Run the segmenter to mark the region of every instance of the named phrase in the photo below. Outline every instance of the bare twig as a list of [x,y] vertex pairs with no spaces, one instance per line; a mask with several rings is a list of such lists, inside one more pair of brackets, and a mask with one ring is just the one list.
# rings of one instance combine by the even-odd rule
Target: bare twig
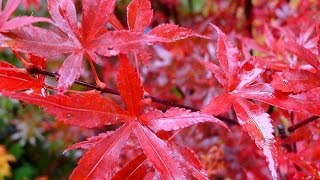
[[298,129],[309,123],[314,121],[320,118],[319,116],[313,116],[311,117],[306,119],[300,122],[289,127],[288,128],[288,132],[293,132]]
[[[152,102],[164,105],[173,107],[177,107],[191,110],[192,111],[198,111],[200,110],[189,106],[184,105],[170,101],[161,99],[156,97],[150,96]],[[75,83],[86,87],[88,88],[97,90],[103,93],[106,93],[115,95],[119,95],[119,93],[118,91],[107,87],[103,88],[101,88],[93,84],[86,82],[78,80],[76,80]],[[56,79],[60,76],[56,73],[50,72],[42,70],[39,69],[35,67],[29,70],[30,73],[39,74],[40,74],[56,78]],[[214,116],[217,118],[225,122],[229,123],[233,125],[239,125],[237,121],[232,119],[227,118],[222,116]]]

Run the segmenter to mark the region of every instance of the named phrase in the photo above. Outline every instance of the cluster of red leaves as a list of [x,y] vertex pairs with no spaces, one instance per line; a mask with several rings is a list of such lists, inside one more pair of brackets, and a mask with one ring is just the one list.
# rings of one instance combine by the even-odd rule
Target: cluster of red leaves
[[[66,150],[80,149],[87,150],[70,176],[71,179],[133,179],[139,178],[188,179],[193,177],[199,179],[208,179],[207,173],[203,168],[195,152],[180,144],[191,144],[178,135],[182,129],[203,122],[213,122],[229,129],[217,116],[228,113],[235,117],[242,128],[263,152],[273,179],[279,178],[279,172],[287,158],[311,175],[319,178],[316,165],[308,163],[293,152],[286,152],[278,145],[282,140],[276,140],[271,117],[277,116],[266,112],[266,104],[280,108],[276,113],[295,112],[295,116],[309,117],[313,115],[320,116],[320,89],[319,76],[320,29],[314,18],[318,14],[311,14],[309,18],[304,17],[305,26],[302,28],[293,23],[280,21],[272,25],[267,24],[263,25],[264,45],[251,38],[239,37],[243,53],[228,40],[226,35],[217,26],[211,25],[218,35],[215,52],[219,63],[200,59],[206,59],[197,54],[199,68],[208,69],[223,87],[211,97],[216,96],[199,111],[195,111],[174,107],[164,111],[157,110],[150,102],[150,96],[145,90],[152,94],[159,90],[154,83],[156,79],[151,79],[153,85],[143,86],[138,72],[139,60],[146,64],[151,58],[152,50],[150,46],[159,43],[175,43],[180,46],[167,47],[174,55],[169,54],[162,46],[152,46],[154,51],[163,59],[171,60],[173,56],[184,58],[194,52],[186,50],[189,46],[183,44],[180,40],[190,37],[203,38],[206,42],[208,38],[189,29],[170,24],[161,24],[146,32],[152,20],[153,13],[150,0],[132,0],[127,8],[127,31],[114,14],[115,0],[83,0],[81,24],[78,21],[75,4],[70,0],[48,0],[48,10],[52,19],[21,16],[8,20],[22,0],[8,0],[6,6],[0,15],[0,47],[7,47],[16,52],[28,54],[26,60],[16,54],[26,68],[18,68],[0,60],[0,91],[2,95],[39,106],[65,124],[88,128],[98,128],[110,125],[120,126],[114,131],[108,131],[71,146]],[[119,65],[117,69],[117,91],[126,108],[95,90],[83,92],[68,90],[73,83],[80,78],[84,58],[88,59],[98,86],[100,82],[95,71],[94,64],[100,62],[101,57],[118,56]],[[56,88],[46,84],[43,75],[29,73],[42,72],[46,69],[46,61],[43,57],[59,56],[68,54],[57,74],[58,83]],[[119,171],[114,170],[119,163],[122,151],[126,152],[133,149],[137,151]],[[49,22],[58,32],[31,25],[37,22]],[[184,65],[190,69],[181,67],[176,71],[184,76],[188,73],[193,73],[189,63]],[[199,80],[192,84],[181,79],[188,88],[205,82]],[[138,67],[133,68],[129,62],[132,54]],[[157,67],[166,66],[172,62],[158,62]],[[212,80],[211,89],[220,86]],[[146,79],[150,79],[147,72],[142,72]],[[248,155],[242,152],[243,160]],[[205,42],[203,46],[211,46]],[[190,45],[194,50],[198,47]],[[212,55],[209,49],[207,54]]]

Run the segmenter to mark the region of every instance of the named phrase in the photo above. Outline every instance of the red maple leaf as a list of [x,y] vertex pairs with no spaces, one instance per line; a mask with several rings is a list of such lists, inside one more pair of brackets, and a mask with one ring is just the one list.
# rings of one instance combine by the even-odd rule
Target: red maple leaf
[[[115,0],[84,0],[82,7],[82,20],[81,27],[78,27],[77,15],[75,6],[72,0],[48,0],[48,10],[55,24],[66,36],[60,36],[53,32],[41,28],[30,26],[13,31],[8,35],[13,38],[6,43],[11,49],[22,52],[37,54],[44,57],[60,55],[66,53],[71,53],[66,59],[59,71],[59,75],[58,88],[59,92],[64,92],[74,81],[80,77],[83,58],[84,54],[90,61],[97,62],[97,54],[108,56],[114,56],[120,53],[128,53],[134,50],[140,49],[144,46],[158,42],[171,42],[191,36],[196,35],[191,30],[173,25],[164,25],[157,27],[147,35],[142,32],[144,28],[149,25],[152,17],[152,12],[149,0],[139,1],[141,0],[133,0],[128,7],[129,26],[131,31],[125,30],[113,31],[109,31],[105,26],[113,12],[115,5]],[[140,4],[143,8],[139,8]]]
[[[67,124],[75,125],[90,128],[111,124],[116,124],[123,122],[124,124],[113,133],[105,133],[93,138],[89,138],[87,141],[73,145],[68,149],[81,148],[88,149],[71,175],[70,179],[101,178],[111,178],[113,167],[118,159],[121,151],[132,134],[137,137],[141,147],[147,158],[163,178],[186,177],[191,175],[198,177],[207,178],[206,174],[195,157],[194,153],[188,149],[176,144],[169,144],[165,141],[159,138],[155,133],[161,130],[168,131],[177,130],[202,122],[214,122],[228,128],[223,122],[213,116],[198,112],[191,112],[187,110],[179,108],[172,108],[165,112],[154,110],[144,112],[142,97],[144,91],[137,73],[130,65],[128,59],[124,56],[120,56],[120,64],[118,78],[118,87],[120,95],[126,105],[127,111],[120,108],[117,104],[93,91],[82,93],[72,93],[68,95],[55,95],[45,96],[34,94],[5,92],[3,95],[23,101],[27,103],[37,105],[44,108],[44,110],[54,115],[60,120]],[[196,160],[189,162],[186,158]]]
[[273,178],[277,178],[277,152],[275,146],[275,140],[272,133],[274,132],[270,116],[259,106],[242,97],[238,96],[237,92],[254,82],[265,71],[262,69],[254,68],[249,71],[242,70],[242,63],[240,60],[240,53],[237,48],[233,47],[227,42],[226,35],[217,27],[213,25],[218,34],[217,57],[220,63],[220,67],[210,62],[202,61],[203,64],[214,74],[217,79],[224,87],[226,92],[215,98],[206,106],[201,110],[206,113],[216,115],[229,110],[233,104],[238,120],[244,131],[246,131],[255,142],[258,148],[262,149],[265,156],[268,162],[271,173]]

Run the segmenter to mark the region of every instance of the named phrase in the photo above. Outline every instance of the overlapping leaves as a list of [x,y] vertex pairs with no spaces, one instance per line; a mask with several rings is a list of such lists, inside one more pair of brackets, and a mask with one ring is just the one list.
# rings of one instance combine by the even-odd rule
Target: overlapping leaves
[[156,28],[148,34],[144,34],[143,31],[150,23],[152,18],[152,12],[149,0],[133,0],[128,7],[128,23],[130,30],[122,30],[110,31],[105,27],[110,18],[113,14],[116,0],[84,0],[82,4],[82,18],[81,27],[78,26],[77,14],[73,0],[48,0],[48,9],[54,24],[62,31],[64,35],[59,35],[51,31],[42,28],[31,26],[13,30],[8,34],[12,39],[6,41],[5,45],[17,51],[27,53],[31,53],[46,57],[54,56],[67,53],[71,54],[65,60],[59,71],[59,75],[58,88],[60,92],[64,92],[74,81],[80,77],[81,73],[83,57],[84,55],[91,61],[97,61],[98,54],[106,56],[114,56],[120,53],[128,53],[134,50],[139,50],[145,46],[159,42],[172,42],[192,36],[197,35],[188,29],[169,24],[161,25]]

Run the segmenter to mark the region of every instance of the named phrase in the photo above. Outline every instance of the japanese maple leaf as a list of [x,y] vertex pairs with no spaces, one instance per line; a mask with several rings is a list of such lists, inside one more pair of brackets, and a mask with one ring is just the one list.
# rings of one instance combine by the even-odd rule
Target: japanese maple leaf
[[121,109],[119,106],[110,100],[101,96],[96,91],[91,91],[83,93],[72,93],[68,95],[57,95],[43,96],[35,94],[22,92],[18,93],[2,93],[3,95],[24,101],[27,103],[37,105],[67,124],[90,128],[98,127],[109,124],[114,124],[125,123],[113,133],[105,133],[78,144],[68,149],[79,148],[84,148],[88,150],[81,159],[78,166],[74,170],[70,177],[72,179],[111,178],[113,168],[124,146],[131,135],[136,136],[144,153],[153,166],[161,175],[165,179],[170,179],[188,177],[191,173],[196,177],[200,176],[206,180],[207,175],[197,161],[189,162],[186,158],[190,158],[195,154],[188,149],[178,145],[170,144],[160,138],[154,133],[160,130],[169,131],[181,129],[202,122],[212,122],[217,123],[227,128],[224,123],[212,116],[199,112],[191,112],[187,110],[179,108],[172,108],[165,112],[154,110],[144,112],[142,97],[144,92],[138,75],[133,67],[131,67],[126,57],[121,56],[118,78],[118,87],[119,93],[126,106],[126,110]]
[[59,92],[64,92],[74,81],[80,77],[83,58],[84,55],[91,61],[97,61],[97,54],[108,56],[114,56],[120,53],[128,53],[133,50],[140,49],[145,45],[149,45],[158,42],[170,42],[185,38],[193,35],[191,30],[185,29],[172,25],[167,25],[161,26],[148,34],[144,34],[141,30],[149,24],[150,18],[145,19],[143,18],[151,13],[144,12],[144,8],[138,8],[139,4],[143,6],[151,2],[134,0],[130,4],[137,4],[138,6],[134,8],[129,8],[130,19],[135,18],[135,24],[131,25],[134,31],[123,30],[117,31],[108,31],[105,26],[113,12],[115,5],[115,0],[84,0],[82,4],[82,20],[81,27],[78,27],[77,15],[75,6],[72,0],[48,0],[48,9],[55,25],[67,36],[60,36],[53,32],[45,29],[31,26],[19,29],[8,35],[13,38],[7,42],[8,46],[17,51],[37,54],[44,57],[60,55],[66,53],[71,53],[64,62],[58,73],[59,75],[58,88]]
[[[123,140],[127,140],[131,133],[138,138],[141,147],[148,160],[152,163],[155,169],[160,172],[162,178],[167,179],[182,178],[187,176],[190,171],[197,173],[202,172],[202,177],[207,178],[201,167],[195,165],[185,160],[180,150],[175,150],[166,142],[160,139],[152,130],[156,131],[161,130],[170,131],[180,129],[201,122],[208,121],[218,123],[225,126],[222,122],[212,116],[208,116],[197,112],[192,112],[177,108],[173,108],[164,113],[160,111],[155,110],[144,113],[142,100],[143,90],[140,80],[137,74],[129,64],[127,59],[125,57],[121,57],[118,78],[118,89],[121,97],[125,103],[130,117],[121,128],[107,138],[102,138],[90,148],[80,161],[79,165],[70,177],[75,179],[93,177],[97,178],[102,177],[106,178],[111,172],[109,168],[107,170],[101,171],[105,168],[113,165],[116,159],[119,155],[121,149],[124,145]],[[113,142],[114,147],[108,145],[114,136],[117,136],[117,142]],[[87,163],[89,159],[93,163]],[[102,152],[97,152],[99,148]],[[93,156],[98,160],[93,160]],[[105,166],[107,162],[108,166]]]
[[[143,33],[151,23],[153,16],[153,12],[151,8],[151,4],[150,0],[132,0],[127,8],[127,25],[129,30],[133,32],[138,32]],[[185,28],[172,24],[161,24],[156,27],[152,29],[148,33],[149,36],[155,38],[155,42],[153,43],[160,42],[172,42],[183,39],[193,36],[197,37],[206,38],[206,37],[201,35],[194,32],[190,29]],[[143,48],[137,50],[138,56],[143,62],[147,62],[151,58],[147,49]],[[115,26],[122,30],[124,29],[122,25],[118,26],[116,23]],[[113,24],[115,23],[110,23]]]
[[2,0],[0,2],[0,33],[5,32],[19,28],[23,27],[24,26],[29,25],[33,23],[40,22],[51,22],[49,19],[40,17],[22,16],[16,17],[9,20],[10,17],[16,8],[18,7],[22,0],[8,0],[4,9],[3,11],[2,8]]
[[206,113],[216,115],[229,110],[233,104],[238,120],[244,131],[246,131],[255,142],[258,147],[263,150],[264,155],[265,155],[273,178],[277,180],[277,152],[275,146],[275,140],[273,134],[274,131],[269,114],[265,113],[262,107],[253,103],[245,98],[238,96],[237,92],[243,88],[253,83],[265,70],[256,68],[249,71],[243,70],[240,60],[240,54],[237,48],[233,47],[227,42],[226,35],[217,27],[213,25],[213,26],[218,33],[217,56],[220,64],[220,67],[210,62],[203,61],[203,64],[214,74],[217,79],[224,87],[226,92],[215,98],[206,106],[201,110]]

